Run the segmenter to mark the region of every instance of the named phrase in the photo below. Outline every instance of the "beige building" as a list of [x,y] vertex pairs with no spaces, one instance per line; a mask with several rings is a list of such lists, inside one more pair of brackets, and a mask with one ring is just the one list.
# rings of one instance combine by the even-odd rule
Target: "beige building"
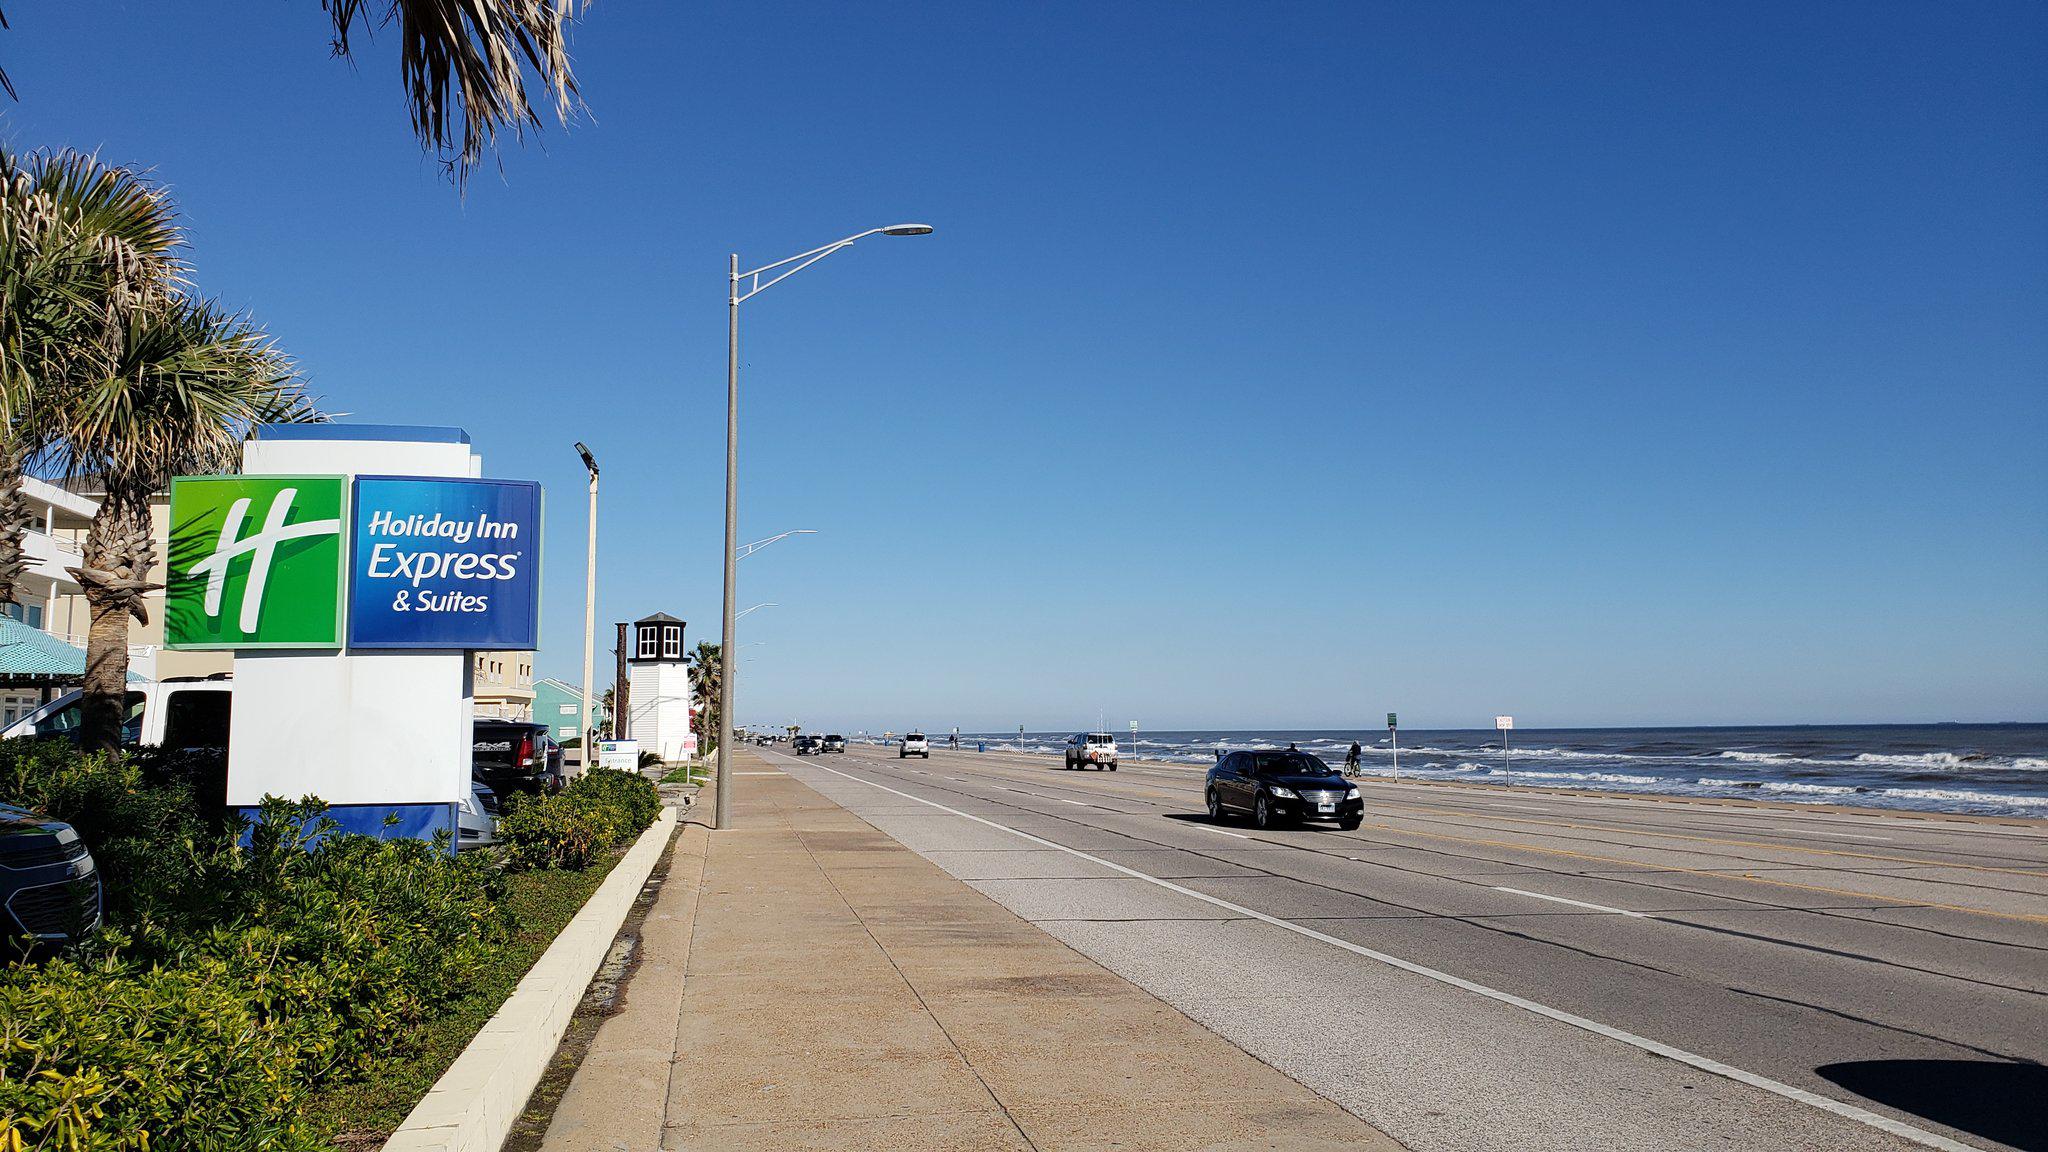
[[532,721],[534,696],[533,653],[529,651],[478,651],[473,654],[475,716]]

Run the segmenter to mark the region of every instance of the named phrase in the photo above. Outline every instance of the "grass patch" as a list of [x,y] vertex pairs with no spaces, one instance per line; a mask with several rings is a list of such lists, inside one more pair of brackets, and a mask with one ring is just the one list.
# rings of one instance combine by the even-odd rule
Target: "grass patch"
[[698,776],[706,773],[691,764],[684,764],[669,770],[661,779],[661,783],[668,784],[691,784],[698,783]]
[[418,1033],[419,1049],[381,1069],[374,1081],[340,1084],[316,1091],[309,1105],[309,1118],[341,1148],[373,1146],[391,1134],[502,1005],[520,980],[578,912],[626,852],[621,847],[583,871],[539,870],[509,875],[505,903],[516,923],[515,936],[476,979],[472,990],[449,1005],[448,1011],[425,1024]]

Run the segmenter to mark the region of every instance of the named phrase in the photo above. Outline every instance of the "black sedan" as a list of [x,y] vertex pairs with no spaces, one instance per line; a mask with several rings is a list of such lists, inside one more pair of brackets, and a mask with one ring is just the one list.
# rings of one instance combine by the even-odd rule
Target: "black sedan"
[[1223,754],[1208,772],[1205,789],[1208,812],[1212,819],[1221,823],[1232,810],[1248,813],[1261,830],[1300,821],[1333,821],[1346,831],[1361,826],[1364,804],[1358,790],[1316,756],[1292,750],[1287,751],[1240,751]]

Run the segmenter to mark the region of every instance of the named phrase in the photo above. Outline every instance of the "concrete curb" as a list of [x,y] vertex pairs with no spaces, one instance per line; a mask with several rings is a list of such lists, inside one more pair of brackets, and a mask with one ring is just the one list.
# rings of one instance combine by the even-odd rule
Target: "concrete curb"
[[382,1147],[385,1152],[497,1152],[541,1078],[591,980],[666,845],[677,820],[677,809],[666,807],[521,981],[507,1000]]

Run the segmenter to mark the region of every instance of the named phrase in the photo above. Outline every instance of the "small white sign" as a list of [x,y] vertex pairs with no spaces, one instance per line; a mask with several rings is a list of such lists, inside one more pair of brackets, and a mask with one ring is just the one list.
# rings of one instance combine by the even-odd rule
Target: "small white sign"
[[1139,729],[1139,722],[1135,720],[1129,721],[1129,728],[1131,732],[1136,733]]
[[638,740],[607,740],[597,742],[599,767],[629,771],[637,771],[639,764],[639,747]]
[[1511,730],[1514,726],[1513,716],[1495,716],[1495,725],[1497,730]]

